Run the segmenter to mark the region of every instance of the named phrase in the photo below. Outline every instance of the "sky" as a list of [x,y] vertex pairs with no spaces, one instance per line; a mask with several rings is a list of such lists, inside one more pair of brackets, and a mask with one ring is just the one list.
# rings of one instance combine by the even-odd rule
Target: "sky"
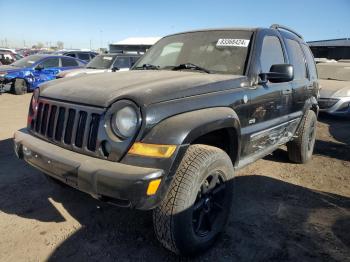
[[129,37],[145,37],[164,36],[172,33],[203,28],[234,27],[267,27],[275,23],[286,25],[301,33],[307,41],[340,38],[350,38],[350,0],[291,0],[287,1],[267,0],[262,1],[244,0],[219,0],[203,1],[189,0],[164,1],[149,0],[145,1],[91,0],[47,0],[43,1],[35,0],[0,0],[0,46],[6,43],[12,47],[30,46],[39,42],[45,45],[54,45],[59,41],[64,42],[65,48],[91,48],[106,47],[110,43],[119,41]]

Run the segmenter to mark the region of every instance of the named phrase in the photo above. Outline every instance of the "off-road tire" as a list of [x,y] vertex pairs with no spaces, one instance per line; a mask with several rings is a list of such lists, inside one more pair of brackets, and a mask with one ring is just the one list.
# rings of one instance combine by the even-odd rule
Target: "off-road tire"
[[28,87],[26,81],[23,79],[21,79],[17,78],[16,80],[15,78],[14,87],[14,93],[17,95],[22,95],[26,93],[27,93]]
[[313,152],[315,143],[316,133],[317,117],[314,111],[309,110],[306,114],[302,121],[297,137],[291,141],[287,143],[288,156],[290,161],[297,163],[307,163],[312,157]]
[[[190,146],[184,156],[177,170],[166,196],[161,203],[153,212],[153,223],[156,236],[163,246],[175,253],[181,255],[191,255],[207,248],[212,245],[218,235],[223,229],[227,221],[232,203],[233,193],[233,166],[230,157],[222,150],[218,148],[200,144]],[[209,177],[212,172],[219,172],[223,179],[223,184],[225,189],[222,208],[218,217],[211,233],[204,237],[196,235],[193,225],[193,206],[198,196],[199,191],[203,182]]]

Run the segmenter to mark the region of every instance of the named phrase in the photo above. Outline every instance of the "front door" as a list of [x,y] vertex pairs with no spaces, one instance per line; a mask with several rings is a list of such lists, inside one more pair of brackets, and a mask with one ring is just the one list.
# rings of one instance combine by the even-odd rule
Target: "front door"
[[[283,116],[288,112],[284,112],[285,106],[289,98],[291,91],[291,83],[273,83],[269,82],[265,84],[260,83],[253,86],[249,89],[250,105],[248,115],[248,125],[242,129],[242,133],[246,142],[242,147],[242,151],[241,154],[243,158],[249,155],[256,154],[265,149],[278,143],[282,135],[283,127],[279,126],[284,122]],[[274,32],[269,31],[259,36],[257,40],[261,43],[257,48],[258,50],[256,59],[260,62],[260,69],[258,69],[256,73],[265,73],[269,72],[272,65],[277,64],[282,64],[286,63],[285,56],[279,36],[275,35]]]
[[60,71],[59,62],[59,58],[55,57],[51,57],[53,58],[47,58],[38,63],[34,69],[33,74],[34,77],[33,88],[35,88],[40,84],[47,81],[55,79],[55,75]]

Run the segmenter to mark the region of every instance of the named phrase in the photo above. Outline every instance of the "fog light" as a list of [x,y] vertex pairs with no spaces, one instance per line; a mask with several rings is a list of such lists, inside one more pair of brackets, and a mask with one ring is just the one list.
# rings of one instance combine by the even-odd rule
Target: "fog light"
[[23,154],[27,156],[30,156],[32,152],[31,151],[30,149],[25,146],[23,146],[22,150],[23,148]]
[[149,183],[147,191],[147,195],[149,196],[154,195],[157,191],[161,181],[161,179],[157,179],[153,180]]

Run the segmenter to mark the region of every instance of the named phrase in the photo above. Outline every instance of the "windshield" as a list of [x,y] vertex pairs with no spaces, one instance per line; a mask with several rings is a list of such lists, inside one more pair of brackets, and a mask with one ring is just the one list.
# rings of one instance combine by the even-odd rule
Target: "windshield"
[[329,63],[321,63],[317,64],[317,67],[318,75],[320,79],[327,79],[343,81],[350,81],[350,63],[331,62]]
[[114,60],[115,56],[111,55],[98,55],[89,62],[86,66],[86,68],[99,69],[109,69],[111,66]]
[[204,69],[212,73],[229,74],[243,75],[248,54],[249,45],[252,34],[250,31],[219,30],[217,31],[207,31],[179,34],[163,38],[152,47],[135,65],[132,69],[139,69],[143,68],[150,69],[178,69],[180,65],[188,64],[192,66],[182,66],[180,69],[195,69],[203,72]]
[[13,66],[21,68],[30,67],[38,61],[44,57],[37,55],[32,55],[21,59],[11,64]]

